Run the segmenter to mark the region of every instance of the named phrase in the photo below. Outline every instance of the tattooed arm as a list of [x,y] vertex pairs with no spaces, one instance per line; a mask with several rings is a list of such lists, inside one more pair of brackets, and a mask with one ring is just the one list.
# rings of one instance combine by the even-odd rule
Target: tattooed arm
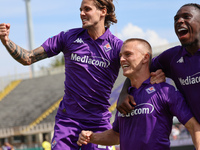
[[47,54],[44,49],[42,46],[41,48],[41,46],[33,50],[29,51],[22,48],[17,45],[9,39],[10,25],[11,24],[7,24],[4,23],[0,24],[0,38],[2,43],[6,48],[10,54],[15,60],[24,65],[30,65],[35,62],[36,62],[45,58],[47,58]]
[[10,40],[9,40],[7,45],[5,45],[6,48],[10,54],[15,60],[24,65],[29,65],[33,64],[33,63],[43,59],[46,58],[47,58],[47,54],[42,46],[39,47],[33,50],[29,51],[26,50],[20,47]]

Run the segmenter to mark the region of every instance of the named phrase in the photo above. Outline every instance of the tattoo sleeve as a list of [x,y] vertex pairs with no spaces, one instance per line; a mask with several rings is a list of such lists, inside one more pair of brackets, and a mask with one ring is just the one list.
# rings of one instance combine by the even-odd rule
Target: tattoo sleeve
[[6,44],[6,48],[10,54],[15,60],[24,65],[29,65],[33,63],[43,59],[46,58],[47,58],[47,54],[44,49],[43,47],[36,48],[35,50],[28,51],[15,44],[15,43],[10,40],[9,41],[7,46]]

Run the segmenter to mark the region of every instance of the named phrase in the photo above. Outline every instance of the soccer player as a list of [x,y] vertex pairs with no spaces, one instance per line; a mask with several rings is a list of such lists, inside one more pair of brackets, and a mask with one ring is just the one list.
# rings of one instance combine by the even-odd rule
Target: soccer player
[[129,39],[124,42],[120,54],[120,60],[123,71],[123,75],[129,78],[131,82],[131,86],[128,91],[134,98],[137,105],[136,105],[134,110],[126,115],[124,115],[117,111],[116,113],[115,120],[113,124],[113,128],[100,133],[94,133],[91,131],[82,131],[77,142],[81,147],[81,145],[90,143],[90,142],[98,144],[107,145],[120,144],[120,150],[132,150],[130,149],[139,150],[147,149],[154,150],[158,149],[161,150],[170,150],[170,142],[169,137],[171,132],[174,114],[179,120],[187,128],[191,135],[196,149],[200,150],[200,126],[193,116],[183,97],[180,92],[176,91],[174,87],[164,82],[157,84],[150,84],[150,74],[149,67],[151,62],[151,58],[152,52],[150,44],[146,41],[142,39]]
[[[55,56],[61,52],[64,54],[65,62],[65,94],[58,109],[55,122],[54,135],[51,145],[53,150],[77,150],[80,148],[76,143],[79,133],[84,129],[92,130],[94,132],[104,131],[111,128],[111,125],[109,121],[111,114],[108,110],[109,106],[110,106],[109,99],[112,87],[118,75],[120,64],[119,53],[123,42],[112,34],[109,29],[110,25],[117,22],[115,14],[115,7],[112,0],[82,0],[80,8],[80,17],[82,21],[82,28],[77,28],[62,32],[55,36],[46,40],[42,45],[35,49],[29,51],[22,48],[9,39],[10,25],[5,23],[0,24],[0,37],[1,41],[13,58],[23,65],[30,65],[45,58]],[[102,148],[100,145],[93,144],[89,144],[82,147],[82,150],[90,150],[88,149],[98,150]],[[110,149],[110,147],[106,147],[105,149]]]
[[181,7],[176,14],[174,18],[174,27],[176,34],[180,41],[182,46],[177,46],[169,49],[161,54],[157,57],[153,59],[152,64],[151,70],[162,69],[166,76],[170,78],[174,81],[177,88],[184,96],[192,112],[199,123],[200,123],[200,91],[199,93],[200,85],[200,29],[200,4],[189,3],[191,4],[186,4]]

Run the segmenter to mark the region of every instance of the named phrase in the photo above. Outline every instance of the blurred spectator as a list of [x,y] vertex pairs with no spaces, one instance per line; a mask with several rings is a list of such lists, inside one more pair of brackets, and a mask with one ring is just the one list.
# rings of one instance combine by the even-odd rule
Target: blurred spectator
[[173,139],[173,140],[177,140],[178,137],[180,133],[180,131],[177,126],[173,125],[172,128],[172,132],[171,132]]
[[45,138],[42,144],[43,150],[51,150],[51,145],[49,141]]
[[5,141],[2,147],[2,150],[14,150],[14,148],[10,143],[6,142]]

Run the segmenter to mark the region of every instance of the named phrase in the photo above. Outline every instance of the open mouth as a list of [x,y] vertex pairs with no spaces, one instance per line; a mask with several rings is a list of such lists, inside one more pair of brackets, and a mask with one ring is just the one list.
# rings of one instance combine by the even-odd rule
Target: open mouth
[[87,21],[87,19],[82,19],[82,23],[85,24]]
[[187,34],[188,33],[188,29],[184,28],[180,28],[179,30],[178,28],[178,33],[179,37],[181,37]]
[[123,70],[124,69],[130,66],[128,65],[122,65]]

